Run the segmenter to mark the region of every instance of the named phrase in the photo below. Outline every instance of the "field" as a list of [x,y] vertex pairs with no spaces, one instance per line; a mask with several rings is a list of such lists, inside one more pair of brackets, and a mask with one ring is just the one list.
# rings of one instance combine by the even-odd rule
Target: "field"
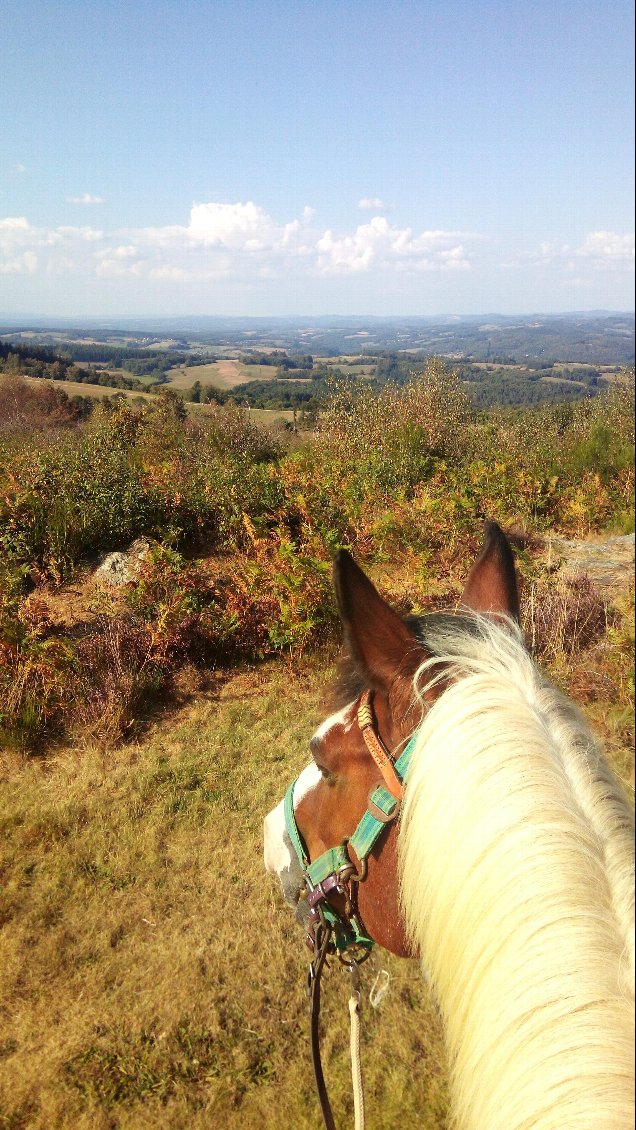
[[[61,389],[70,397],[81,396],[100,400],[107,397],[119,396],[131,401],[141,400],[146,403],[156,401],[156,393],[148,393],[118,389],[113,387],[67,381],[56,381],[55,385]],[[269,426],[280,420],[292,421],[294,412],[287,410],[274,410],[251,408],[249,410],[253,418],[265,426]],[[205,414],[211,412],[208,405],[187,402],[186,407],[187,411],[195,414],[200,413]],[[27,378],[27,383],[38,388],[42,383],[36,378]]]
[[[113,387],[87,383],[61,380],[63,381],[56,381],[55,385],[67,393],[68,397],[79,396],[94,398],[99,400],[105,397],[111,397],[116,394],[122,395],[127,399],[134,399],[138,397],[145,401],[151,401],[157,398],[155,394],[140,392],[134,392]],[[27,383],[34,387],[40,387],[42,382],[37,378],[24,377]]]
[[191,388],[195,381],[199,381],[203,386],[211,386],[222,389],[228,389],[252,380],[258,381],[273,379],[276,374],[276,370],[273,366],[253,365],[246,365],[234,359],[226,359],[214,363],[195,366],[179,366],[168,371],[167,375],[173,388],[178,389]]

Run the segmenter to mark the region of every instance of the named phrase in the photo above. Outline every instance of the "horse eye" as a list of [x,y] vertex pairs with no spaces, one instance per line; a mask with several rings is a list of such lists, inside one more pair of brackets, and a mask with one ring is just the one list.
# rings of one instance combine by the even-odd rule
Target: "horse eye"
[[328,784],[333,784],[335,781],[335,775],[323,765],[316,761],[316,766],[320,773],[323,780]]

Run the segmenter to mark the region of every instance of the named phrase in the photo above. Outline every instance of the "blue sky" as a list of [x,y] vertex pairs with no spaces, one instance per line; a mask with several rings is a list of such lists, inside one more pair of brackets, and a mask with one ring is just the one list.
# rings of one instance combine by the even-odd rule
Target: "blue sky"
[[0,88],[0,313],[4,315],[234,314],[238,315],[530,313],[590,309],[633,309],[634,240],[633,145],[633,9],[626,0],[502,0],[496,3],[462,0],[200,0],[4,0],[0,16],[3,58]]

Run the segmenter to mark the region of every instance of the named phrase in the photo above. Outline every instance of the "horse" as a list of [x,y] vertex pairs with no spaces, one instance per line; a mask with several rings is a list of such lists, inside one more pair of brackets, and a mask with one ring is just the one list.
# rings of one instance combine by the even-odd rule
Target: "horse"
[[[309,945],[316,944],[316,924],[327,916],[344,934],[339,946],[357,962],[361,944],[377,943],[398,956],[419,958],[442,1017],[448,1055],[453,1123],[462,1130],[625,1130],[634,1125],[634,826],[632,808],[578,709],[538,670],[521,637],[517,573],[509,541],[497,523],[487,522],[481,552],[469,572],[461,600],[453,610],[404,619],[388,605],[348,552],[341,549],[334,561],[335,592],[344,630],[345,662],[335,689],[334,709],[310,740],[311,761],[281,803],[265,818],[265,866],[280,879],[284,897],[308,929]],[[378,822],[374,842],[362,850],[359,828]]]

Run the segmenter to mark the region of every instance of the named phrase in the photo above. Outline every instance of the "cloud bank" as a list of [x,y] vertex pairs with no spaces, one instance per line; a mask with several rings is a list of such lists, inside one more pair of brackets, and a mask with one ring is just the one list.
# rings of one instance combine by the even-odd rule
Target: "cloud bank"
[[[193,293],[204,293],[198,284],[232,284],[237,295],[269,286],[292,292],[302,283],[306,291],[341,277],[343,287],[367,280],[365,293],[379,292],[382,287],[409,285],[409,293],[417,293],[417,280],[428,278],[428,293],[459,293],[460,278],[476,280],[470,284],[478,295],[486,279],[501,278],[502,294],[511,270],[521,279],[529,272],[539,279],[550,276],[563,281],[619,279],[621,288],[634,266],[634,235],[602,230],[584,233],[576,245],[555,241],[543,241],[533,254],[519,258],[498,252],[496,242],[477,232],[403,226],[377,213],[346,231],[317,224],[314,210],[307,205],[297,216],[279,221],[253,200],[230,203],[215,201],[193,202],[185,223],[107,230],[89,225],[63,225],[52,228],[34,226],[26,216],[0,218],[0,274],[52,284],[58,276],[68,281],[60,286],[82,288],[87,281],[148,280],[172,296],[177,287],[193,286]],[[84,195],[73,199],[83,204],[102,202],[103,198]],[[380,201],[366,197],[358,206],[377,205]]]
[[[300,216],[284,222],[277,221],[255,202],[222,203],[213,201],[192,204],[188,223],[108,232],[87,226],[61,226],[54,229],[35,228],[25,217],[9,217],[0,222],[0,257],[5,270],[18,270],[22,255],[29,251],[28,270],[41,266],[52,272],[61,267],[69,270],[69,255],[74,256],[76,269],[101,275],[178,278],[198,278],[258,271],[272,277],[282,270],[294,269],[317,275],[360,274],[379,269],[385,271],[438,271],[471,269],[471,256],[481,237],[462,232],[430,230],[417,233],[410,228],[390,224],[385,217],[375,216],[349,233],[316,228],[314,209],[305,206]],[[88,203],[87,197],[77,198],[77,202]],[[99,245],[88,251],[86,244]],[[90,198],[93,204],[102,198]]]

